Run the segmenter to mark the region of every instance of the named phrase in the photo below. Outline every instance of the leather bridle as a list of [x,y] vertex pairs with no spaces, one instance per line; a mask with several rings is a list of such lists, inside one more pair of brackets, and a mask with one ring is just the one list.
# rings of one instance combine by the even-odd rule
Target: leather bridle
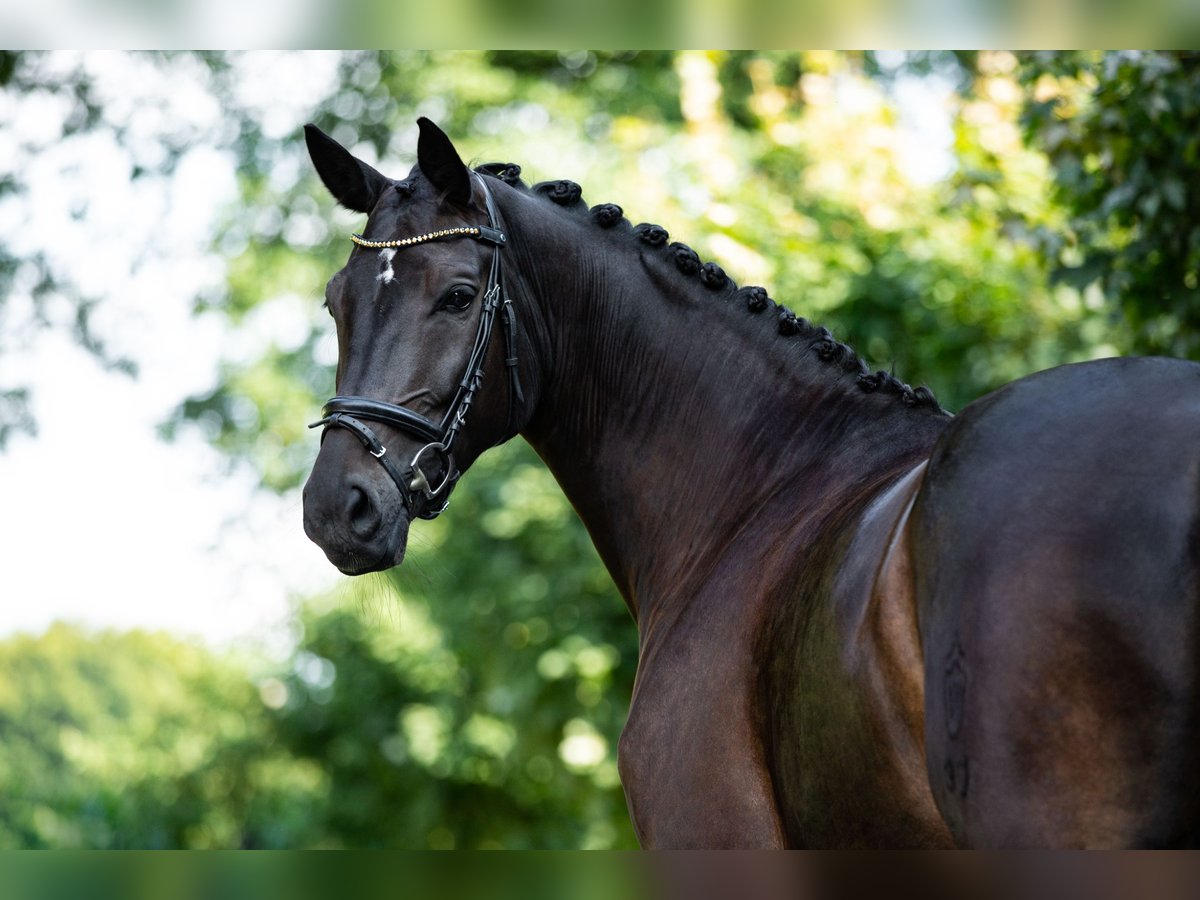
[[[335,396],[323,406],[321,419],[308,427],[321,428],[338,427],[348,429],[381,464],[396,484],[410,517],[433,519],[447,508],[449,495],[461,474],[452,456],[452,448],[461,431],[484,376],[483,369],[497,315],[501,315],[505,339],[505,361],[509,376],[508,417],[504,440],[514,433],[517,408],[524,401],[518,370],[515,311],[504,291],[500,251],[508,239],[499,226],[494,202],[484,178],[475,174],[482,188],[489,225],[457,227],[390,241],[367,241],[359,235],[350,236],[355,243],[368,248],[401,248],[437,239],[470,237],[492,244],[494,248],[477,331],[471,353],[455,395],[440,423],[399,405],[365,397]],[[426,442],[402,469],[376,435],[362,420],[386,424]],[[431,476],[431,470],[422,467],[435,459],[441,463],[440,472]],[[414,498],[424,498],[419,510]]]

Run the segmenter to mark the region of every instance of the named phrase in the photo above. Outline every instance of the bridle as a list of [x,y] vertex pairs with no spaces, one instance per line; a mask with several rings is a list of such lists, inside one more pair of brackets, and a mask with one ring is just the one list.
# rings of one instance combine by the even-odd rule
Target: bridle
[[[483,177],[475,174],[482,188],[488,219],[487,226],[461,226],[388,241],[368,241],[360,235],[350,235],[355,244],[368,248],[401,248],[439,239],[469,237],[492,244],[494,248],[477,331],[471,353],[455,395],[440,423],[399,405],[365,397],[335,396],[324,405],[321,419],[308,427],[323,427],[322,438],[330,427],[343,427],[356,436],[371,456],[378,460],[396,484],[410,516],[432,520],[447,508],[449,495],[461,474],[453,460],[452,449],[483,380],[483,369],[497,314],[501,315],[505,339],[505,361],[509,376],[508,418],[503,440],[513,435],[517,408],[524,400],[518,372],[515,311],[503,288],[500,250],[508,240],[499,226],[494,201]],[[402,469],[376,435],[362,420],[387,424],[426,442]],[[441,463],[440,479],[421,466],[435,459]],[[423,509],[417,510],[414,501],[417,496],[424,498]]]

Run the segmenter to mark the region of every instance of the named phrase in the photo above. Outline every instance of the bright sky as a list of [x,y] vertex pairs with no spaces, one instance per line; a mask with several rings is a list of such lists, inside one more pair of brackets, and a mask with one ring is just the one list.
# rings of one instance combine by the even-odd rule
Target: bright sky
[[[221,350],[232,341],[219,318],[197,319],[189,312],[196,292],[222,278],[222,264],[206,253],[214,217],[236,197],[232,161],[203,146],[188,153],[168,186],[154,180],[130,183],[128,157],[106,136],[62,143],[29,158],[19,144],[52,131],[62,112],[50,98],[0,104],[0,172],[20,169],[36,204],[0,204],[0,230],[17,249],[48,251],[86,293],[104,298],[96,312],[96,331],[141,366],[137,379],[106,371],[61,333],[44,333],[18,351],[0,354],[0,384],[31,382],[39,434],[35,439],[16,437],[0,458],[0,559],[5,575],[0,592],[0,634],[41,630],[58,618],[98,626],[164,628],[217,643],[246,638],[272,643],[283,630],[290,597],[334,585],[336,573],[302,533],[299,496],[279,498],[256,491],[248,475],[229,475],[220,456],[193,433],[165,444],[155,430],[181,398],[213,387]],[[147,77],[122,54],[93,55],[88,64],[135,128],[154,128],[145,114],[182,117],[202,127],[217,127],[220,110],[193,87]],[[295,127],[332,78],[335,56],[255,57],[250,66],[271,69],[264,126],[285,131]],[[132,272],[130,263],[150,245],[166,249]],[[23,317],[9,314],[0,327],[11,327]],[[83,202],[87,212],[78,220],[69,214]],[[251,90],[265,79],[247,78]]]

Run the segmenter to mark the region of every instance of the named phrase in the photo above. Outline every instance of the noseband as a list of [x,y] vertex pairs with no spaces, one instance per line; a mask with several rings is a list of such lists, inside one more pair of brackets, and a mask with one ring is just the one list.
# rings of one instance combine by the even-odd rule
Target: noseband
[[[508,416],[505,438],[513,432],[517,404],[523,403],[516,348],[516,320],[513,306],[503,289],[500,250],[508,239],[498,226],[494,202],[484,179],[476,174],[482,187],[489,225],[456,227],[390,241],[369,241],[352,234],[351,241],[366,248],[402,248],[437,239],[469,237],[492,244],[494,248],[477,331],[471,353],[454,398],[439,424],[400,405],[364,397],[336,396],[323,405],[322,418],[308,427],[343,427],[355,435],[369,453],[378,460],[396,484],[410,516],[432,520],[446,509],[450,493],[461,474],[451,452],[484,377],[483,369],[497,314],[502,315],[509,380]],[[425,442],[403,470],[376,435],[362,420],[387,424]],[[442,464],[440,476],[431,477],[422,466],[436,459]],[[419,495],[424,499],[423,508],[417,511],[413,500]]]

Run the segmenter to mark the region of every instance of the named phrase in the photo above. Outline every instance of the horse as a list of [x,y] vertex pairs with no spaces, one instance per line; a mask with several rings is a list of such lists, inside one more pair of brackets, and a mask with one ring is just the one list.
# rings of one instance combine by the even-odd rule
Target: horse
[[400,565],[412,520],[440,515],[461,473],[489,448],[521,434],[539,454],[576,510],[637,624],[640,654],[630,709],[618,746],[618,768],[638,840],[649,848],[899,847],[1168,847],[1200,844],[1198,655],[1200,574],[1200,364],[1164,358],[1121,358],[1066,365],[1021,378],[949,415],[930,391],[869,368],[831,333],[773,301],[762,287],[741,285],[655,224],[632,225],[617,204],[588,205],[570,180],[525,184],[515,163],[467,167],[443,130],[421,118],[416,163],[403,179],[388,178],[310,124],[304,132],[314,169],[337,202],[368,217],[325,295],[338,332],[337,394],[323,409],[321,446],[303,493],[304,528],[338,570],[353,575]]

